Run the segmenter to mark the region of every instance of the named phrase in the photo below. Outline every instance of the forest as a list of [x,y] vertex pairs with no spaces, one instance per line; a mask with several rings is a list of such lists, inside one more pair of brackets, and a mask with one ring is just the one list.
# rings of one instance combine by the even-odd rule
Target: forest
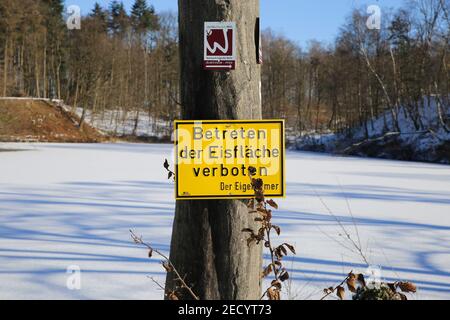
[[[444,107],[449,105],[450,65],[448,58],[450,31],[450,0],[408,0],[401,9],[383,11],[381,29],[370,29],[366,27],[368,16],[365,8],[350,11],[347,20],[333,43],[322,43],[312,40],[305,49],[284,36],[269,29],[264,30],[262,39],[263,47],[262,85],[264,118],[285,118],[290,132],[296,134],[315,132],[347,132],[356,127],[364,127],[367,137],[373,119],[383,116],[390,119],[398,131],[399,113],[412,120],[417,131],[425,129],[419,110],[427,99],[436,99],[440,125],[447,133],[450,129],[448,115]],[[180,115],[179,91],[178,32],[176,13],[157,13],[149,0],[136,0],[128,13],[122,2],[113,0],[106,9],[96,3],[90,12],[82,17],[80,30],[69,30],[66,25],[67,14],[62,0],[1,0],[0,5],[0,96],[30,96],[63,100],[75,109],[81,108],[81,123],[87,111],[103,118],[108,111],[115,111],[112,121],[121,123],[132,118],[134,123],[133,134],[135,134],[140,117],[145,116],[154,121],[170,122]]]
[[[450,0],[406,0],[390,1],[396,8],[368,4],[369,0],[314,1],[282,0],[291,13],[283,11],[280,0],[177,0],[169,2],[175,12],[159,11],[159,5],[169,0],[104,0],[100,1],[36,0],[0,0],[0,300],[35,299],[130,299],[204,300],[405,300],[450,299],[450,87]],[[205,40],[213,47],[234,53],[232,70],[204,70]],[[280,32],[280,22],[299,26],[289,37]],[[80,13],[70,2],[89,3]],[[331,15],[334,21],[319,21],[316,14]],[[208,28],[207,22],[225,22],[223,27]],[[328,39],[299,42],[309,35]]]

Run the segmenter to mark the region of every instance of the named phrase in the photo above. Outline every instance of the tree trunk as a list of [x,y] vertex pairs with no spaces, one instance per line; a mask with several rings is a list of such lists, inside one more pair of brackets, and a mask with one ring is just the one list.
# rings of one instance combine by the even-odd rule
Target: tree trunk
[[43,98],[47,98],[48,97],[47,94],[47,35],[45,35],[45,38],[43,52]]
[[[182,115],[184,119],[198,120],[217,119],[258,119],[262,118],[260,85],[261,75],[260,66],[256,64],[255,30],[256,20],[259,15],[259,0],[179,0],[179,11]],[[248,213],[245,201],[227,200],[200,200],[198,201],[177,201],[171,246],[170,259],[181,274],[186,276],[186,282],[192,286],[192,290],[202,299],[214,300],[221,299],[242,300],[259,299],[261,294],[262,247],[254,245],[247,247],[246,236],[241,230],[245,228],[257,228],[253,220],[254,216]],[[237,25],[237,59],[236,70],[229,72],[202,71],[204,21],[235,21]],[[169,273],[166,282],[166,292],[174,290],[175,284],[173,274]],[[180,298],[191,299],[189,295],[184,292]]]
[[8,42],[8,38],[7,36],[5,40],[4,57],[4,68],[3,73],[4,71],[3,78],[3,96],[5,97],[7,96],[8,74],[8,67],[9,69],[8,60],[8,53],[9,55],[8,49],[9,51]]

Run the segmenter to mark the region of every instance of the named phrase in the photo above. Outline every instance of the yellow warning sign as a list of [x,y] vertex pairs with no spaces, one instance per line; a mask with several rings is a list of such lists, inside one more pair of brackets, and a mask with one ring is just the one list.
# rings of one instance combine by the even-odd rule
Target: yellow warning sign
[[257,169],[255,177],[263,179],[265,195],[269,197],[285,197],[285,149],[284,120],[276,120],[232,121],[226,121],[175,121],[176,196],[177,200],[190,199],[245,199],[254,197],[249,170]]

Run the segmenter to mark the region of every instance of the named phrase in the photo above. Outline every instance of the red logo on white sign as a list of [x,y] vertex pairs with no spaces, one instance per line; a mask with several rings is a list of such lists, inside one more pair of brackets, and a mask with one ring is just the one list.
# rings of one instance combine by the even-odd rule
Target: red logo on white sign
[[215,70],[224,71],[234,70],[236,58],[235,50],[236,24],[233,22],[205,22],[204,49],[204,70]]

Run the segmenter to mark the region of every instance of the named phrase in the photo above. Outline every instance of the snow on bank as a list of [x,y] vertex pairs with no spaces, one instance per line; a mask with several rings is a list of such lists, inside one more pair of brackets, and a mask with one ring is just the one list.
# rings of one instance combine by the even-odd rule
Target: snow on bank
[[[85,115],[85,119],[88,124],[102,131],[115,136],[126,136],[133,135],[136,122],[137,112],[125,112],[121,110],[106,110],[100,114],[94,113],[90,110],[86,110]],[[172,135],[172,122],[170,121],[159,120],[152,117],[145,112],[140,112],[139,115],[135,135],[139,137],[153,137],[161,139],[166,139]],[[79,117],[81,117],[83,112],[82,108],[77,108],[75,113]],[[70,111],[70,107],[65,107],[69,109]]]
[[[450,155],[438,156],[441,151],[437,150],[445,145],[450,151],[450,132],[446,132],[444,128],[440,125],[438,113],[437,102],[435,98],[428,99],[424,99],[422,106],[419,109],[420,117],[423,127],[417,130],[411,117],[404,107],[399,108],[398,121],[401,135],[391,134],[397,132],[390,110],[373,121],[368,121],[367,126],[368,139],[381,139],[378,141],[374,141],[368,145],[369,152],[357,147],[351,152],[345,151],[350,149],[352,144],[357,144],[366,139],[366,131],[364,127],[356,128],[350,137],[348,134],[313,134],[298,138],[295,143],[297,149],[302,150],[316,150],[333,153],[337,152],[341,152],[359,155],[371,155],[372,152],[376,157],[387,158],[410,157],[415,160],[450,163]],[[397,150],[390,151],[382,148],[395,141],[398,146],[404,150],[408,149],[407,154],[403,155]],[[444,106],[444,112],[450,120],[450,106]],[[450,122],[446,125],[450,128]]]
[[[0,149],[21,149],[16,152],[0,152],[0,299],[160,299],[163,295],[147,276],[152,276],[163,283],[164,275],[157,260],[147,258],[145,250],[136,247],[130,240],[128,229],[133,229],[164,252],[168,252],[174,208],[173,187],[162,168],[162,159],[171,157],[171,145],[111,144],[0,144]],[[298,256],[286,261],[293,280],[290,298],[320,298],[323,288],[339,283],[350,270],[366,270],[360,257],[347,249],[335,218],[341,221],[356,240],[356,225],[364,250],[371,263],[382,267],[382,275],[390,280],[404,279],[414,281],[420,289],[414,299],[450,299],[450,170],[449,166],[354,158],[345,158],[309,153],[287,152],[287,198],[279,200],[280,208],[273,219],[282,227],[282,239],[296,245]],[[66,267],[77,264],[81,269],[81,291],[66,289]],[[333,211],[334,217],[328,213],[321,200]],[[349,215],[346,199],[354,216]]]

